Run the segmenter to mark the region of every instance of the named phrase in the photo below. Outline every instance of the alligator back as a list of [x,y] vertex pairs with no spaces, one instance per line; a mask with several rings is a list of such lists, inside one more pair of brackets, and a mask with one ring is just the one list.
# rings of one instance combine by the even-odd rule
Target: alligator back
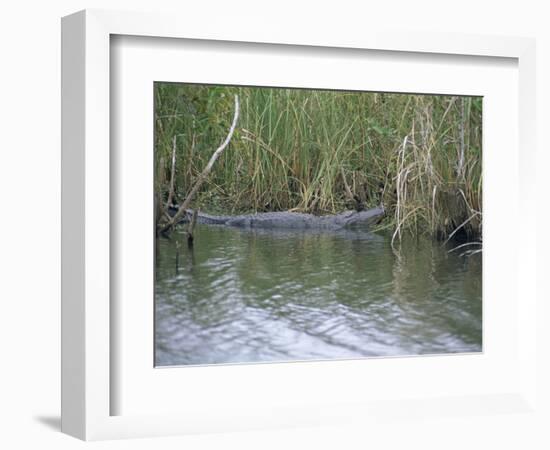
[[[368,226],[379,219],[384,213],[383,208],[374,208],[369,210],[360,212],[354,211],[346,211],[337,215],[315,216],[311,214],[288,212],[270,212],[231,216],[221,216],[211,215],[199,212],[197,218],[198,223],[203,224],[224,225],[245,228],[282,229],[337,229],[354,226]],[[188,222],[193,215],[193,210],[187,210],[185,215],[182,221]]]

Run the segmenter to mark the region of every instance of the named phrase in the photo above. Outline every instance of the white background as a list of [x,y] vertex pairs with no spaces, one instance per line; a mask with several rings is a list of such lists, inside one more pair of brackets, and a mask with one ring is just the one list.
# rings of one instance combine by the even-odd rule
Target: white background
[[[189,15],[210,16],[214,21],[229,20],[241,27],[256,17],[271,17],[272,27],[310,27],[336,33],[345,26],[363,28],[384,23],[393,28],[534,36],[538,38],[538,82],[539,202],[541,206],[538,268],[541,274],[549,269],[541,255],[548,254],[548,238],[544,235],[549,192],[545,168],[550,166],[545,134],[550,118],[550,97],[546,79],[550,80],[550,34],[544,2],[442,1],[313,2],[281,1],[268,3],[237,1],[230,2],[196,1],[71,1],[43,2],[23,0],[3,7],[0,13],[0,56],[0,193],[2,200],[2,219],[0,223],[0,305],[0,341],[2,345],[2,369],[0,373],[0,448],[82,448],[85,444],[59,433],[60,262],[59,258],[60,148],[60,16],[88,7],[142,10],[179,10]],[[449,418],[427,421],[404,421],[399,430],[381,425],[373,425],[259,432],[86,444],[101,448],[251,448],[365,448],[524,448],[549,448],[548,426],[550,418],[541,416],[536,420],[529,416],[500,415],[491,417]],[[542,329],[540,334],[546,347],[539,349],[543,373],[549,377],[548,354],[549,331]],[[542,393],[549,405],[547,387]]]
[[[116,178],[111,185],[111,203],[117,219],[111,222],[111,248],[117,259],[111,261],[112,279],[118,279],[110,301],[117,311],[116,354],[112,367],[111,414],[124,416],[140,414],[184,413],[196,418],[199,410],[212,411],[224,404],[230,408],[232,418],[253,410],[258,417],[266,404],[274,422],[273,405],[296,409],[308,403],[333,411],[334,405],[395,399],[509,393],[517,391],[520,346],[516,329],[518,306],[516,264],[501,264],[517,248],[502,245],[509,237],[509,231],[499,224],[506,223],[513,229],[519,229],[517,202],[517,110],[518,81],[516,61],[485,58],[416,57],[368,52],[330,52],[310,49],[274,50],[273,46],[222,44],[205,46],[193,42],[123,37],[115,39],[111,47],[113,66],[111,79],[112,111],[111,120],[115,130],[111,151]],[[267,86],[272,84],[285,86],[384,91],[425,92],[483,95],[484,171],[484,324],[483,355],[464,355],[445,358],[388,358],[332,362],[271,365],[231,365],[160,370],[152,367],[154,340],[151,301],[153,291],[154,241],[151,225],[153,221],[153,84],[155,80]],[[219,71],[218,67],[232,67],[234,71]],[[215,427],[211,412],[210,423]]]

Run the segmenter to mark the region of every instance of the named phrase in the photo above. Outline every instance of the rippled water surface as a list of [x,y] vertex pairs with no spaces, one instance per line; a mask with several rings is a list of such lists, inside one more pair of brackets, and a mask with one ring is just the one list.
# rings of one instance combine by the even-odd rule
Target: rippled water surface
[[300,360],[468,352],[480,352],[482,345],[482,275],[480,254],[469,257],[459,256],[460,251],[448,253],[450,247],[424,240],[404,242],[399,253],[392,251],[389,236],[356,231],[328,233],[296,232],[261,232],[214,226],[198,225],[194,249],[188,249],[183,235],[175,235],[172,240],[159,239],[157,244],[155,302],[155,359],[158,366],[176,365]]

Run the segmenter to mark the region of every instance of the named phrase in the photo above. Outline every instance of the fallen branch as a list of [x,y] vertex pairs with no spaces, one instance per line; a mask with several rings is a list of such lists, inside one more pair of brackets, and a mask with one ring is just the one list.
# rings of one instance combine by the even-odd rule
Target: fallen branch
[[166,233],[172,229],[179,221],[186,212],[193,198],[198,191],[203,182],[204,182],[212,169],[213,165],[228,145],[232,137],[235,130],[239,115],[239,100],[237,95],[235,95],[235,111],[233,121],[227,136],[223,143],[216,150],[212,156],[185,199],[174,216],[165,224],[160,227],[160,233]]

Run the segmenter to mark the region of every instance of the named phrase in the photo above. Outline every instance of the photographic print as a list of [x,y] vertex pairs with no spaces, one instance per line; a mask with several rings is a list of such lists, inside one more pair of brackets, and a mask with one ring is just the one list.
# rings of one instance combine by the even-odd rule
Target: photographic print
[[154,86],[155,230],[155,366],[167,366],[347,359],[371,357],[473,353],[482,351],[482,97],[211,85],[156,82]]

